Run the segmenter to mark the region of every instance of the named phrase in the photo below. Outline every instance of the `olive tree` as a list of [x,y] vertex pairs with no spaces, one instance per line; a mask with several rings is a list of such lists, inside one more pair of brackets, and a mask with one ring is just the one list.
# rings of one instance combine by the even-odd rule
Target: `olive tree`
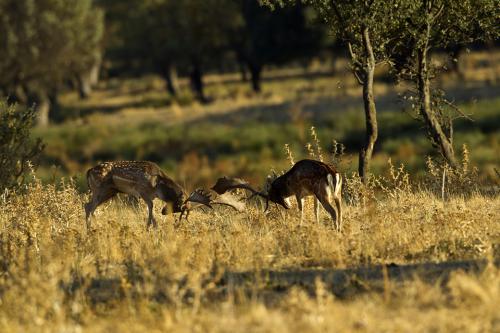
[[[326,0],[304,0],[303,2],[311,5],[318,10],[323,20],[325,20],[336,37],[344,43],[350,56],[352,72],[358,82],[362,87],[366,128],[365,140],[359,154],[359,173],[365,183],[369,172],[370,162],[378,135],[377,112],[373,88],[374,82],[374,75],[377,65],[390,60],[390,51],[395,41],[395,37],[399,34],[402,23],[401,11],[405,1],[396,0],[392,1],[380,0],[340,0],[336,1]],[[268,0],[263,2],[271,5],[296,2],[293,0]]]
[[176,75],[177,71],[189,77],[192,89],[198,100],[204,103],[208,100],[204,91],[203,76],[207,69],[212,68],[223,59],[228,47],[228,33],[237,24],[240,17],[235,15],[237,4],[234,0],[132,0],[125,4],[121,1],[113,0],[99,0],[107,12],[106,16],[109,24],[115,27],[114,37],[116,40],[110,48],[112,58],[117,62],[125,60],[129,68],[135,66],[139,72],[153,72],[165,79],[167,91],[174,97],[177,93]]
[[466,45],[479,40],[490,39],[494,40],[499,38],[500,24],[499,26],[500,8],[498,0],[431,0],[413,1],[407,0],[404,4],[404,9],[399,15],[404,18],[404,26],[397,38],[399,43],[394,56],[396,67],[401,77],[414,83],[417,103],[414,103],[418,116],[425,124],[432,142],[451,166],[457,166],[453,145],[453,119],[457,116],[463,116],[456,107],[444,97],[444,92],[434,87],[432,83],[438,72],[432,61],[433,50]]
[[295,60],[308,58],[318,53],[321,48],[325,46],[326,32],[323,25],[318,23],[314,19],[316,12],[309,7],[303,5],[299,2],[295,1],[293,6],[288,6],[278,11],[271,11],[264,7],[260,6],[256,0],[238,0],[238,9],[233,16],[240,16],[239,24],[231,35],[231,47],[235,50],[237,57],[250,70],[252,89],[256,92],[261,92],[261,74],[264,66],[272,64],[278,65]]
[[43,148],[43,146],[40,140],[32,140],[30,135],[36,116],[34,109],[21,107],[12,104],[10,105],[3,100],[0,100],[0,192],[3,192],[6,188],[10,188],[16,185],[29,170],[29,163],[35,161]]
[[57,92],[65,82],[74,78],[84,71],[88,71],[96,61],[103,28],[103,18],[100,10],[95,7],[92,0],[0,0],[0,74],[0,88],[7,94],[16,97],[19,102],[29,104],[33,103],[37,104],[38,124],[47,125],[49,121],[49,110],[57,101]]

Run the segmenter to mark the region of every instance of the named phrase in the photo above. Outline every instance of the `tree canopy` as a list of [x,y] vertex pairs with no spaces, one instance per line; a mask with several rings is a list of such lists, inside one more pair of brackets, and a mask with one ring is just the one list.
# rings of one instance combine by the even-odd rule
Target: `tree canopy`
[[[102,12],[94,6],[92,0],[76,0],[71,2],[63,0],[0,0],[0,68],[0,88],[8,94],[13,95],[22,101],[29,98],[37,104],[48,102],[47,94],[53,94],[61,85],[64,81],[89,68],[96,59],[96,53],[99,48],[103,30],[103,19]],[[40,105],[39,112],[39,122],[45,125],[48,121],[48,111]]]

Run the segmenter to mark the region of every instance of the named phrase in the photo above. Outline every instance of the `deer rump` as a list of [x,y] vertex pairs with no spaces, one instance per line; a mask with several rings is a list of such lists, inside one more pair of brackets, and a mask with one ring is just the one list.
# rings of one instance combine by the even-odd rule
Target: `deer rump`
[[[243,179],[226,177],[220,178],[212,188],[216,193],[222,194],[237,188],[248,190],[253,193],[251,197],[260,196],[266,199],[266,206],[265,211],[267,211],[269,206],[269,201],[273,202],[282,206],[287,209],[291,208],[290,197],[295,196],[299,206],[299,210],[303,213],[303,205],[302,198],[313,195],[316,197],[315,203],[316,219],[318,221],[318,201],[325,208],[335,222],[339,230],[342,217],[341,210],[341,195],[342,177],[336,170],[334,166],[315,160],[304,159],[296,163],[291,169],[281,176],[275,176],[274,179],[268,179],[269,183],[269,189],[266,193],[258,191],[253,188]],[[330,197],[334,197],[336,209],[330,204]],[[301,215],[301,222],[304,216]]]

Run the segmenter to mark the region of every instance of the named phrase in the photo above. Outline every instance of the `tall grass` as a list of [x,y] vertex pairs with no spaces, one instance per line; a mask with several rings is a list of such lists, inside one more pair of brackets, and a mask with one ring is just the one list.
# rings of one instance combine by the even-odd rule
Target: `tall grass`
[[[247,331],[373,331],[493,331],[499,328],[500,272],[493,263],[500,255],[500,197],[484,196],[473,190],[466,196],[450,192],[445,201],[428,185],[441,180],[430,177],[429,183],[415,183],[403,168],[388,167],[392,172],[373,181],[363,200],[349,200],[344,210],[345,227],[343,233],[336,233],[327,215],[323,211],[321,223],[316,224],[309,209],[306,223],[299,225],[298,210],[283,211],[274,208],[266,216],[257,201],[243,214],[223,208],[193,213],[189,221],[174,227],[172,216],[162,217],[156,230],[146,230],[146,210],[144,206],[130,207],[120,200],[98,207],[93,231],[86,233],[82,205],[89,198],[78,192],[72,182],[44,186],[37,178],[17,193],[4,194],[0,203],[0,330],[4,332],[25,331],[141,331],[149,330],[242,332]],[[269,293],[267,287],[254,286],[251,290],[224,287],[220,280],[224,272],[272,270],[343,268],[377,264],[403,264],[489,258],[490,265],[482,274],[456,273],[441,284],[416,278],[406,282],[387,280],[384,293],[370,292],[346,300],[338,299],[318,281],[312,295],[297,286],[283,293]],[[356,177],[347,177],[348,186],[344,197],[355,198]]]

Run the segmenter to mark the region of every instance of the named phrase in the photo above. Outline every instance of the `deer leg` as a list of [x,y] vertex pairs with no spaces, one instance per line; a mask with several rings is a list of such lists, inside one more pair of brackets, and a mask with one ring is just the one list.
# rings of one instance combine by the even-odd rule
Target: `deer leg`
[[89,231],[91,226],[91,222],[90,217],[93,212],[95,209],[95,205],[93,204],[94,200],[94,197],[92,197],[91,201],[90,201],[84,205],[85,212],[86,216],[86,225],[87,231]]
[[86,226],[88,231],[90,230],[91,224],[91,216],[93,216],[95,210],[98,206],[112,198],[112,197],[116,195],[116,191],[110,189],[110,190],[104,192],[92,193],[92,197],[90,201],[84,205],[86,216]]
[[300,224],[301,226],[303,221],[304,215],[304,198],[300,197],[301,196],[296,195],[296,199],[297,201],[298,207],[300,211],[301,216],[300,217]]
[[337,223],[337,227],[338,231],[341,231],[342,219],[341,199],[341,195],[339,194],[334,194],[334,199],[337,211],[338,217]]
[[314,205],[315,219],[316,223],[320,224],[319,223],[319,216],[320,210],[319,201],[316,196],[314,199]]
[[326,211],[330,214],[333,221],[337,230],[340,231],[340,226],[339,221],[336,210],[333,207],[330,203],[329,199],[330,195],[330,192],[328,188],[323,189],[319,191],[321,192],[315,194],[317,198],[320,202]]
[[152,225],[156,228],[157,227],[157,223],[154,217],[153,212],[153,200],[146,196],[142,196],[142,198],[145,202],[147,206],[148,210],[148,217],[147,228],[151,227],[149,226]]

